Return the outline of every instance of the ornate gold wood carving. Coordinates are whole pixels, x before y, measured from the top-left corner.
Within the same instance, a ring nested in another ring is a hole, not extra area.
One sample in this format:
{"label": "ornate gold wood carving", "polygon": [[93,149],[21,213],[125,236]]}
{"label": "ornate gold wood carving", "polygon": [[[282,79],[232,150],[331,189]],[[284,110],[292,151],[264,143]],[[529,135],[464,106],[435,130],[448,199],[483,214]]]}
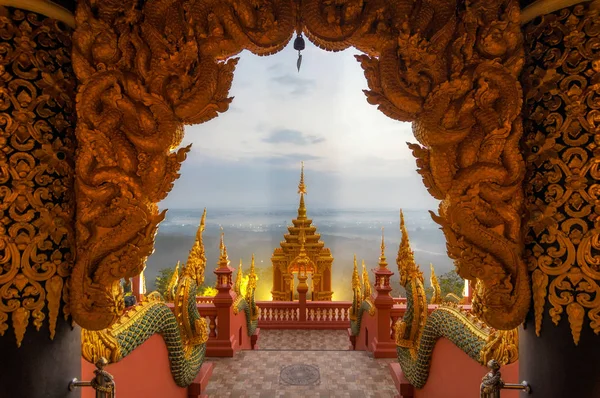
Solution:
{"label": "ornate gold wood carving", "polygon": [[72,277],[73,317],[82,327],[93,330],[105,329],[118,318],[124,306],[118,280],[137,275],[143,270],[147,256],[151,254],[158,224],[165,216],[158,212],[157,202],[165,198],[178,174],[181,162],[185,159],[189,147],[173,151],[181,142],[184,124],[200,123],[209,120],[228,108],[231,99],[227,98],[236,59],[222,64],[210,55],[200,56],[201,48],[218,52],[206,39],[201,42],[201,25],[208,17],[199,15],[203,10],[190,6],[185,11],[183,2],[169,1],[147,1],[137,10],[138,1],[81,1],[76,12],[77,29],[74,36],[73,63],[79,81],[77,111],[78,116],[76,133],[79,147],[76,160],[77,230],[77,260]]}
{"label": "ornate gold wood carving", "polygon": [[523,194],[524,162],[518,146],[522,133],[521,111],[522,93],[518,78],[523,62],[523,48],[519,22],[519,6],[516,1],[482,0],[466,3],[452,1],[440,2],[418,1],[411,18],[400,19],[397,41],[384,45],[379,57],[359,56],[369,83],[368,100],[387,115],[397,120],[412,121],[414,134],[422,145],[411,145],[425,184],[432,195],[442,201],[436,221],[441,225],[447,240],[448,253],[454,260],[459,274],[466,279],[480,281],[474,294],[473,311],[488,324],[497,329],[513,329],[523,320],[529,307],[530,293],[529,278],[522,256],[521,213],[523,209]]}
{"label": "ornate gold wood carving", "polygon": [[366,54],[359,57],[369,84],[368,101],[393,119],[413,122],[413,129],[422,146],[413,145],[420,171],[430,192],[442,202],[436,221],[440,223],[448,240],[448,249],[462,277],[480,281],[473,306],[481,318],[497,329],[512,329],[524,319],[530,300],[529,278],[522,257],[521,221],[524,163],[517,146],[521,135],[521,88],[517,79],[524,61],[517,0],[434,1],[430,0],[165,0],[145,1],[121,0],[84,0],[79,2],[73,59],[80,85],[78,97],[77,218],[78,259],[73,275],[74,317],[84,328],[103,329],[116,319],[122,306],[118,293],[118,279],[139,273],[152,250],[155,228],[164,215],[159,215],[155,204],[167,195],[187,150],[171,153],[181,140],[183,124],[204,122],[226,110],[230,101],[227,97],[236,60],[223,61],[245,49],[263,56],[282,50],[296,31],[301,31],[318,46],[331,52],[354,46]]}
{"label": "ornate gold wood carving", "polygon": [[61,306],[65,317],[69,316],[69,296],[67,280],[71,272],[74,258],[74,207],[73,186],[75,77],[71,68],[70,51],[70,29],[57,21],[34,13],[11,8],[0,7],[0,335],[6,333],[9,321],[14,330],[17,346],[21,345],[27,327],[31,324],[39,331],[47,317],[51,339],[54,335]]}
{"label": "ornate gold wood carving", "polygon": [[525,150],[529,171],[526,195],[529,218],[526,252],[532,279],[536,333],[540,336],[543,317],[546,309],[555,325],[565,316],[570,324],[574,342],[578,344],[585,317],[596,334],[600,333],[600,187],[597,182],[600,178],[599,163],[600,156],[598,82],[600,78],[600,69],[596,47],[600,39],[600,15],[586,4],[572,7],[542,17],[526,26],[525,33],[529,49],[526,70],[523,79],[526,90]]}

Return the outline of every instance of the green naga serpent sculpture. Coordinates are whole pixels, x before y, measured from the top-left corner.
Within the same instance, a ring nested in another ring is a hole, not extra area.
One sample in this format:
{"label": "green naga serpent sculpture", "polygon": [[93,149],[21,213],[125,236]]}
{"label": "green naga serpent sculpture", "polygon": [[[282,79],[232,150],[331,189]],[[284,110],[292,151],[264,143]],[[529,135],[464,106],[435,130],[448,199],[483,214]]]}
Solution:
{"label": "green naga serpent sculpture", "polygon": [[370,315],[374,315],[375,311],[375,307],[372,301],[371,294],[371,288],[368,273],[363,259],[362,264],[362,282],[359,277],[356,256],[354,254],[354,267],[352,279],[353,299],[352,307],[350,309],[350,328],[352,336],[356,336],[360,333],[361,323],[364,312],[368,312]]}
{"label": "green naga serpent sculpture", "polygon": [[397,259],[401,285],[406,289],[407,305],[404,317],[394,325],[398,357],[403,373],[411,384],[418,389],[424,387],[428,378],[432,352],[437,340],[442,337],[447,338],[470,357],[482,365],[486,365],[489,360],[494,359],[501,364],[510,364],[518,359],[518,330],[498,331],[489,328],[471,314],[452,303],[441,304],[429,315],[422,273],[415,261],[404,222],[402,211],[400,225],[402,236]]}
{"label": "green naga serpent sculpture", "polygon": [[237,296],[233,304],[233,312],[235,316],[241,311],[245,312],[246,316],[248,336],[254,335],[258,324],[258,307],[255,302],[255,297],[256,283],[258,279],[255,270],[255,262],[254,255],[253,253],[248,278],[243,277],[242,265],[241,260],[234,285],[234,290]]}
{"label": "green naga serpent sculpture", "polygon": [[167,289],[167,300],[173,302],[173,310],[168,306],[159,293],[153,292],[136,305],[127,310],[111,327],[98,331],[82,330],[82,355],[87,361],[94,363],[101,357],[107,358],[110,363],[118,362],[127,356],[156,333],[161,334],[167,346],[171,371],[176,384],[181,387],[186,387],[192,383],[199,371],[205,358],[208,336],[208,326],[206,320],[199,314],[196,303],[197,287],[203,284],[206,261],[202,239],[206,215],[205,210],[196,236],[196,240],[190,252],[187,263],[183,266],[180,275],[177,267]]}

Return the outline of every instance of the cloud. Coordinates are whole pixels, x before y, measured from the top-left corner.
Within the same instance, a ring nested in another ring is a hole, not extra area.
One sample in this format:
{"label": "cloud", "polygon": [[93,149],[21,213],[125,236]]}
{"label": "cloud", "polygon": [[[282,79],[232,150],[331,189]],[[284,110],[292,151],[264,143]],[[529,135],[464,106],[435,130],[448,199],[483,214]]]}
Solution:
{"label": "cloud", "polygon": [[292,153],[294,154],[279,155],[267,157],[255,157],[252,161],[269,166],[286,167],[295,167],[299,168],[302,161],[306,161],[306,162],[319,160],[322,159],[321,157],[307,154]]}
{"label": "cloud", "polygon": [[302,78],[289,73],[271,78],[273,82],[281,86],[290,88],[292,89],[291,94],[298,95],[303,95],[316,86],[316,80],[312,79],[308,79]]}
{"label": "cloud", "polygon": [[325,138],[312,135],[308,135],[301,132],[301,131],[289,129],[278,129],[272,131],[268,136],[262,139],[262,142],[273,144],[291,144],[303,146],[316,144],[324,142]]}
{"label": "cloud", "polygon": [[270,65],[267,69],[268,72],[278,72],[282,70],[283,66],[281,63],[277,63]]}
{"label": "cloud", "polygon": [[323,159],[313,155],[296,153],[288,155],[255,157],[237,160],[216,158],[206,154],[200,163],[184,162],[181,172],[181,176],[168,198],[160,204],[160,208],[202,208],[206,206],[219,208],[248,206],[253,207],[293,206],[297,205],[297,188],[301,160],[308,162],[305,176],[309,191],[311,208],[367,208],[374,209],[385,208],[436,209],[438,204],[427,192],[418,174],[403,176],[399,173],[392,177],[378,177],[334,174],[328,169],[318,167],[316,163]]}

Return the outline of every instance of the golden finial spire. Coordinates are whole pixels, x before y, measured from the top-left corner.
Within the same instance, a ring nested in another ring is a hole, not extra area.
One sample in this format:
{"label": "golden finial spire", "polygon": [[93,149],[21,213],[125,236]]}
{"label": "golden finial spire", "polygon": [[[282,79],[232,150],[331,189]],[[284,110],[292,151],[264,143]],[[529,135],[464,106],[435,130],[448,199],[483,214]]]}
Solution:
{"label": "golden finial spire", "polygon": [[400,275],[400,281],[402,286],[406,283],[409,273],[420,272],[415,262],[413,250],[411,250],[408,233],[406,228],[402,209],[400,212],[400,228],[402,236],[396,261]]}
{"label": "golden finial spire", "polygon": [[306,187],[304,181],[304,163],[302,160],[301,165],[301,173],[300,182],[298,186],[298,193],[301,194],[306,194]]}
{"label": "golden finial spire", "polygon": [[304,162],[302,162],[301,165],[301,172],[300,181],[298,187],[298,192],[300,195],[300,202],[298,210],[298,219],[305,219],[306,217],[306,208],[304,199],[304,195],[307,193],[306,190],[306,186],[304,180]]}
{"label": "golden finial spire", "polygon": [[220,230],[221,232],[220,237],[220,241],[219,246],[220,256],[224,255],[223,254],[224,244],[224,233],[223,228],[224,227],[220,226]]}
{"label": "golden finial spire", "polygon": [[252,254],[250,270],[250,275],[255,275],[255,257],[254,253]]}
{"label": "golden finial spire", "polygon": [[366,267],[365,262],[366,261],[362,260],[362,272],[363,294],[363,300],[365,300],[371,296],[371,288],[368,271],[367,271]]}
{"label": "golden finial spire", "polygon": [[218,264],[219,266],[224,268],[228,267],[230,262],[228,258],[227,249],[224,240],[224,234],[222,226],[221,228],[220,249],[220,258]]}
{"label": "golden finial spire", "polygon": [[199,227],[198,227],[194,243],[189,253],[187,263],[182,266],[182,275],[184,274],[194,279],[199,287],[204,281],[204,273],[206,265],[206,261],[205,250],[203,242],[203,232],[205,228],[206,214],[206,208],[205,208],[202,215]]}
{"label": "golden finial spire", "polygon": [[240,259],[239,265],[234,284],[234,290],[238,296],[241,296],[242,292],[241,293],[242,279],[243,281],[242,259]]}
{"label": "golden finial spire", "polygon": [[354,266],[352,278],[352,289],[354,290],[358,290],[360,293],[360,286],[361,284],[358,271],[357,261],[356,254],[354,256]]}
{"label": "golden finial spire", "polygon": [[442,304],[441,288],[437,279],[434,268],[433,264],[430,263],[430,268],[431,272],[430,277],[430,282],[433,289],[433,294],[431,300],[431,304]]}
{"label": "golden finial spire", "polygon": [[175,289],[177,285],[179,277],[179,273],[180,261],[177,261],[177,263],[173,273],[167,284],[165,298],[168,302],[173,302],[175,297]]}
{"label": "golden finial spire", "polygon": [[253,253],[252,256],[249,274],[248,279],[248,284],[246,290],[246,297],[245,297],[248,303],[250,303],[250,302],[253,297],[256,286],[257,276],[255,270],[255,258]]}
{"label": "golden finial spire", "polygon": [[387,268],[388,263],[387,263],[385,255],[385,244],[384,231],[384,227],[382,227],[381,249],[381,252],[379,260],[379,264],[380,268]]}
{"label": "golden finial spire", "polygon": [[361,292],[361,284],[358,271],[356,255],[355,253],[354,258],[354,267],[352,277],[352,281],[353,299],[352,306],[350,309],[350,320],[356,320],[359,309],[361,305],[361,302],[363,298]]}

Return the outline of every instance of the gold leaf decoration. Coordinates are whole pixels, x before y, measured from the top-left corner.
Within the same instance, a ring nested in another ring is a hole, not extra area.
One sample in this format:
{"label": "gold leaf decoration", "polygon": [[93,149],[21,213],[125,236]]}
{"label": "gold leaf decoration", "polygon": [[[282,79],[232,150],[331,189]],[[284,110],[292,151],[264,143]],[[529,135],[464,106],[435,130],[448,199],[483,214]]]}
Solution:
{"label": "gold leaf decoration", "polygon": [[539,270],[536,269],[533,273],[532,276],[533,296],[535,321],[536,334],[539,338],[540,335],[543,315],[544,307],[546,302],[545,300],[547,293],[548,280],[548,276]]}
{"label": "gold leaf decoration", "polygon": [[56,321],[58,317],[60,303],[60,299],[62,291],[63,285],[63,279],[56,275],[47,282],[47,298],[48,304],[50,337],[53,338],[55,334],[56,325]]}
{"label": "gold leaf decoration", "polygon": [[576,303],[572,303],[567,306],[568,319],[571,326],[571,329],[574,342],[576,345],[579,343],[585,312],[584,308],[580,304]]}
{"label": "gold leaf decoration", "polygon": [[590,321],[589,325],[596,334],[600,333],[599,313],[600,309],[600,230],[598,222],[600,213],[598,181],[600,177],[598,162],[600,158],[597,115],[600,111],[600,104],[597,100],[597,83],[600,77],[595,46],[600,28],[600,17],[597,11],[591,11],[587,2],[540,17],[526,26],[524,32],[528,44],[527,65],[522,79],[526,93],[524,142],[528,172],[526,203],[529,216],[527,230],[525,254],[533,280],[536,333],[540,334],[544,309],[548,303],[550,319],[558,326],[566,311],[575,344],[579,342],[586,315]]}
{"label": "gold leaf decoration", "polygon": [[10,324],[14,329],[18,347],[22,343],[27,327],[31,323],[39,332],[47,318],[52,339],[61,305],[68,305],[68,297],[61,290],[71,272],[74,256],[74,200],[73,196],[74,120],[75,78],[70,65],[71,31],[61,23],[38,14],[17,9],[0,7],[0,40],[3,51],[0,60],[0,214],[0,266],[0,335],[4,335]]}

